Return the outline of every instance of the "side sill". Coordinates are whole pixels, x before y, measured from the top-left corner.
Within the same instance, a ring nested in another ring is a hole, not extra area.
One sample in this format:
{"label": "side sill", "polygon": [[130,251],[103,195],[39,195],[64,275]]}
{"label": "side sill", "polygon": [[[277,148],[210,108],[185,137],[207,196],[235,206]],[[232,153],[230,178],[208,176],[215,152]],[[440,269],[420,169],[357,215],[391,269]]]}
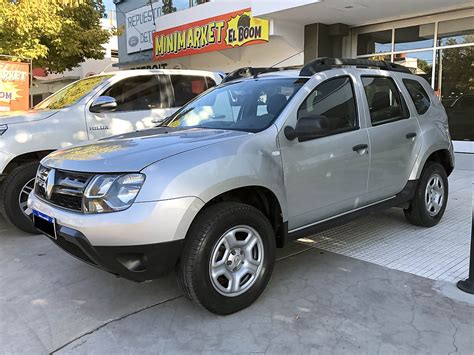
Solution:
{"label": "side sill", "polygon": [[307,237],[326,230],[349,222],[359,217],[375,212],[402,205],[408,202],[414,197],[416,189],[418,185],[418,180],[409,180],[401,192],[397,194],[394,198],[363,208],[323,222],[292,232],[288,232],[288,223],[285,221],[284,229],[284,233],[282,237],[283,246],[292,241],[303,237]]}

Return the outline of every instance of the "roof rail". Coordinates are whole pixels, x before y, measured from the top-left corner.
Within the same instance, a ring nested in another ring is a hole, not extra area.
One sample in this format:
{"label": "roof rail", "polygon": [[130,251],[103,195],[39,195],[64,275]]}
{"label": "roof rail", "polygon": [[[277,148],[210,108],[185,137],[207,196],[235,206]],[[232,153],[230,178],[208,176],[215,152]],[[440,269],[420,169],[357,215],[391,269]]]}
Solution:
{"label": "roof rail", "polygon": [[317,73],[337,67],[346,66],[354,66],[364,68],[376,68],[384,70],[408,73],[411,74],[411,72],[408,68],[401,65],[386,61],[378,60],[356,59],[334,58],[318,58],[304,65],[300,72],[300,76],[311,76]]}
{"label": "roof rail", "polygon": [[255,77],[261,74],[280,71],[294,69],[294,67],[244,67],[235,70],[231,72],[223,79],[223,83],[242,78]]}

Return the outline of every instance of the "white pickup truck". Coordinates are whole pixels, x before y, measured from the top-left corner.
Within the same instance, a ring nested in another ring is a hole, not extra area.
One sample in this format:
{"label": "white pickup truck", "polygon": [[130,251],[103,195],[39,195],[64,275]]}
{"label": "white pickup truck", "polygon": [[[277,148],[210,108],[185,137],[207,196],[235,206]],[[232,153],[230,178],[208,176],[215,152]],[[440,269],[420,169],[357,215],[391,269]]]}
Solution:
{"label": "white pickup truck", "polygon": [[213,72],[189,70],[125,70],[85,78],[69,85],[52,95],[27,112],[16,111],[0,114],[0,211],[7,220],[23,231],[32,233],[36,231],[29,218],[31,212],[27,206],[28,194],[32,191],[37,168],[40,160],[54,150],[112,135],[153,127],[190,100],[209,88],[222,82],[222,74]]}

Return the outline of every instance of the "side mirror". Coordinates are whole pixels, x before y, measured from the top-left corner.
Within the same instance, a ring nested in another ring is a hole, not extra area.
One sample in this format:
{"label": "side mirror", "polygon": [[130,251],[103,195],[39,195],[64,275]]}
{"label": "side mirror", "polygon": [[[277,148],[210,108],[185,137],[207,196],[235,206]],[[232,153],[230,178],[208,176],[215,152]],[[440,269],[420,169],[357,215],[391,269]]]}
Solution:
{"label": "side mirror", "polygon": [[305,116],[300,118],[297,122],[295,128],[288,126],[284,127],[284,134],[288,140],[293,140],[297,138],[302,141],[318,138],[325,136],[329,133],[329,124],[327,116],[317,115],[313,116]]}
{"label": "side mirror", "polygon": [[107,112],[113,111],[117,108],[117,104],[116,100],[112,97],[108,96],[100,96],[94,100],[89,109],[90,111],[94,113]]}

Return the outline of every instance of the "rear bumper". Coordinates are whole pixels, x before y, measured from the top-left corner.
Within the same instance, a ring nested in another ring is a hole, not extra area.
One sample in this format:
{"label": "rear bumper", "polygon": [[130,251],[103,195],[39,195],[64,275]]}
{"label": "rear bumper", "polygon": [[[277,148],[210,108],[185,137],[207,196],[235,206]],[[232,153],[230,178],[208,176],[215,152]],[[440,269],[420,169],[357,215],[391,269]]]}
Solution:
{"label": "rear bumper", "polygon": [[153,244],[121,246],[93,246],[85,236],[79,231],[63,226],[57,225],[57,239],[49,238],[58,246],[69,254],[86,263],[113,274],[136,282],[142,282],[155,279],[173,270],[180,256],[184,240],[173,241]]}

